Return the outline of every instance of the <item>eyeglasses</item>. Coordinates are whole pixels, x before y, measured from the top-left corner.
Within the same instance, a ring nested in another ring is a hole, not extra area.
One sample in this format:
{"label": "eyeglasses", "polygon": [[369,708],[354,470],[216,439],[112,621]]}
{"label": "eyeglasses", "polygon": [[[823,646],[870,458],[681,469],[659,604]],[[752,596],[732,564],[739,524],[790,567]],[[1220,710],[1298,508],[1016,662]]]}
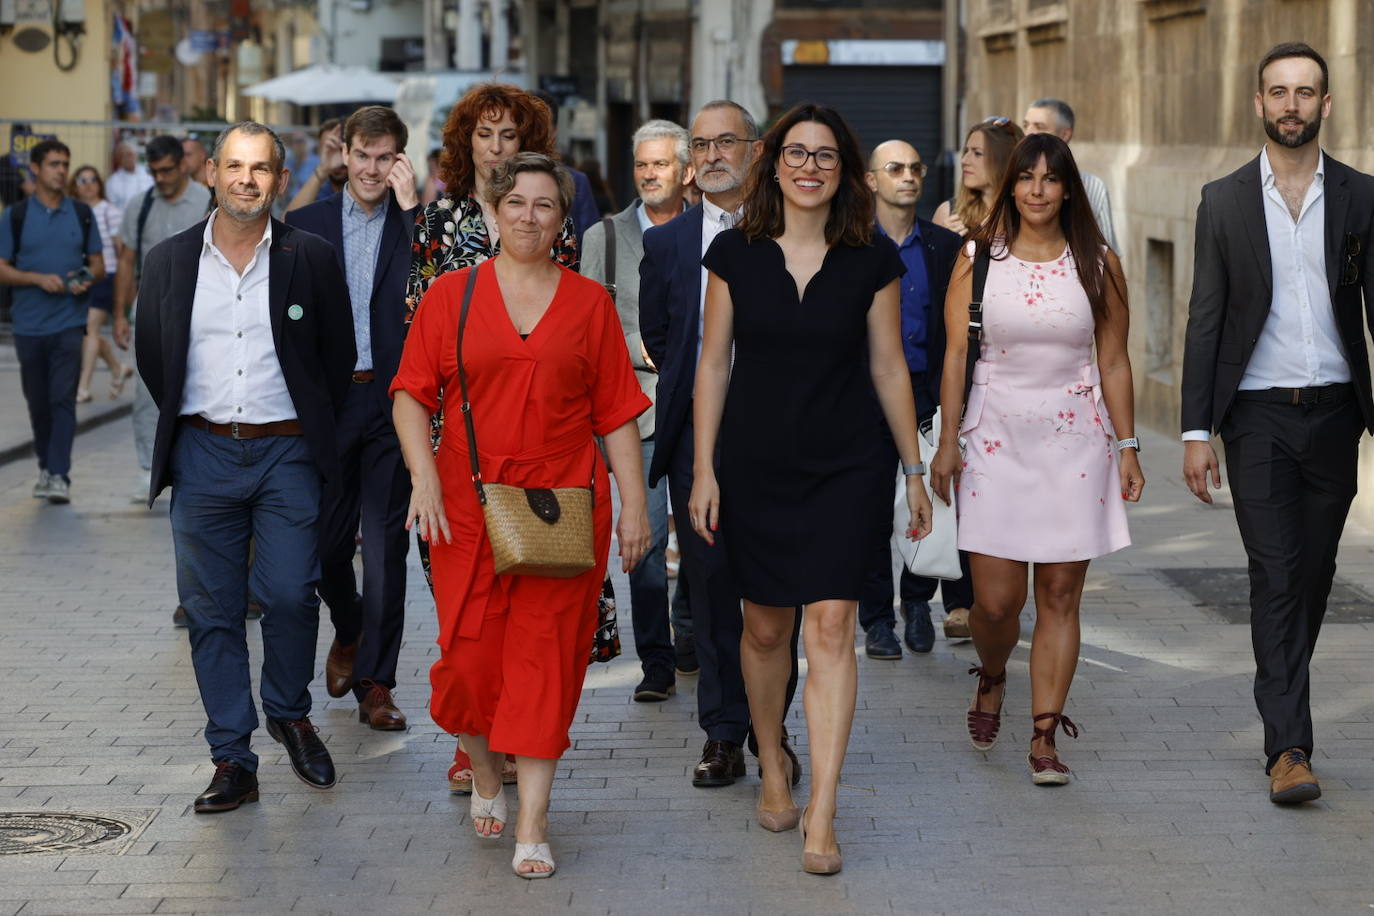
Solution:
{"label": "eyeglasses", "polygon": [[990,116],[984,119],[983,123],[991,124],[994,126],[1004,126],[1011,123],[1011,119],[1004,116]]}
{"label": "eyeglasses", "polygon": [[83,175],[75,178],[75,183],[79,185],[83,185],[97,182],[98,180],[95,176],[89,175]]}
{"label": "eyeglasses", "polygon": [[927,165],[920,162],[904,163],[892,161],[885,164],[882,169],[885,173],[895,179],[900,178],[904,172],[909,170],[912,176],[919,179],[925,177],[928,171]]}
{"label": "eyeglasses", "polygon": [[706,153],[710,145],[714,144],[717,150],[724,155],[729,155],[736,143],[751,142],[756,138],[741,138],[729,132],[712,138],[693,138],[690,142],[690,149],[695,153],[702,154]]}
{"label": "eyeglasses", "polygon": [[823,170],[833,170],[839,165],[840,159],[839,150],[829,147],[822,147],[814,151],[809,151],[800,145],[794,144],[783,147],[781,151],[783,162],[788,166],[794,168],[803,168],[808,159],[814,158],[816,166]]}
{"label": "eyeglasses", "polygon": [[154,177],[171,176],[180,171],[182,167],[180,163],[170,165],[161,167],[155,167],[149,166],[149,171]]}
{"label": "eyeglasses", "polygon": [[1353,233],[1346,236],[1345,255],[1340,281],[1341,285],[1352,285],[1357,282],[1359,274],[1359,266],[1356,260],[1361,252],[1361,245],[1359,237]]}

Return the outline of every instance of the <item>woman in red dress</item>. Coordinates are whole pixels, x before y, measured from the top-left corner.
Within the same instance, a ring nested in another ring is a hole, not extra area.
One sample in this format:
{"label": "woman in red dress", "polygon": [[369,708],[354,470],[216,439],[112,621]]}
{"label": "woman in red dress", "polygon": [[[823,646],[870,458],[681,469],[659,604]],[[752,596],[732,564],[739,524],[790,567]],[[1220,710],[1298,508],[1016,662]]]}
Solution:
{"label": "woman in red dress", "polygon": [[[474,781],[470,812],[477,835],[498,839],[504,832],[507,810],[500,772],[505,753],[516,755],[520,799],[513,868],[522,878],[547,878],[555,868],[547,842],[547,807],[557,761],[566,747],[591,649],[611,532],[610,483],[593,436],[602,436],[623,504],[617,532],[624,569],[631,569],[650,544],[636,417],[650,406],[633,373],[616,309],[602,286],[552,262],[547,255],[572,201],[572,184],[565,170],[542,154],[520,153],[495,170],[488,189],[504,245],[490,263],[445,274],[434,281],[416,313],[394,382],[394,420],[414,486],[407,520],[430,545],[441,655],[431,670],[431,716],[447,732],[459,735],[472,763]],[[479,271],[464,334],[463,358],[483,480],[525,487],[577,487],[594,481],[596,567],[569,579],[496,574],[481,510],[470,479],[468,443],[460,422],[450,425],[436,456],[430,449],[429,422],[442,390],[457,391],[457,332],[463,294],[471,271]]]}

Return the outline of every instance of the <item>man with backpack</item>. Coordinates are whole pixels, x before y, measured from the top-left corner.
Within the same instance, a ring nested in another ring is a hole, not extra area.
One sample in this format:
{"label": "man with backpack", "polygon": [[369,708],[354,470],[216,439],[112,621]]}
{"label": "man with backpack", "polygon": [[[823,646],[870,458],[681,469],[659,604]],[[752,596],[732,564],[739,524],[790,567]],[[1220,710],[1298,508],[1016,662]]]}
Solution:
{"label": "man with backpack", "polygon": [[90,207],[65,196],[71,159],[70,148],[53,138],[34,145],[29,159],[36,186],[33,196],[8,208],[0,222],[0,284],[15,287],[12,309],[13,338],[21,369],[21,386],[27,402],[40,474],[32,496],[57,504],[69,503],[71,454],[75,431],[75,402],[87,313],[86,295],[91,286],[105,276],[101,238]]}
{"label": "man with backpack", "polygon": [[[146,155],[154,186],[128,200],[118,238],[122,243],[115,283],[114,310],[114,339],[121,348],[130,348],[132,312],[136,299],[142,266],[149,251],[162,241],[204,220],[211,201],[211,192],[205,185],[191,180],[185,169],[183,143],[171,135],[158,135],[146,145]],[[136,453],[142,473],[130,490],[130,501],[146,502],[158,412],[140,378],[136,375],[133,415]]]}

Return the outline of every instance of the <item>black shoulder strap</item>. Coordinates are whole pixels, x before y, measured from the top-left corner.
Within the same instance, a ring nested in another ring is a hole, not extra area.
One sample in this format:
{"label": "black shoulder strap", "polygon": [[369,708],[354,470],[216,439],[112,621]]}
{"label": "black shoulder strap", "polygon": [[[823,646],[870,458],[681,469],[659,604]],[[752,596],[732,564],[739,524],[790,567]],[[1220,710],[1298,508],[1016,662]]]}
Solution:
{"label": "black shoulder strap", "polygon": [[606,216],[602,220],[605,237],[604,275],[603,284],[614,302],[617,297],[616,270],[616,238],[615,229],[612,217]]}
{"label": "black shoulder strap", "polygon": [[22,236],[22,230],[29,199],[24,198],[9,207],[9,212],[13,245],[11,265],[17,267],[17,262]]}
{"label": "black shoulder strap", "polygon": [[990,251],[984,251],[975,254],[972,277],[972,292],[969,304],[968,331],[964,393],[965,406],[973,382],[974,368],[980,356],[984,314],[983,299],[990,259]]}
{"label": "black shoulder strap", "polygon": [[470,270],[463,297],[457,334],[457,351],[458,371],[462,401],[460,407],[463,417],[468,443],[471,477],[480,504],[485,505],[486,501],[480,471],[474,426],[471,416],[471,408],[463,359],[463,344],[465,329],[473,293],[480,265],[474,265]]}
{"label": "black shoulder strap", "polygon": [[92,208],[85,203],[73,199],[74,208],[82,233],[82,253],[84,258],[89,245],[91,230],[94,223],[94,216]]}
{"label": "black shoulder strap", "polygon": [[150,188],[144,196],[137,219],[136,228],[136,246],[135,250],[136,266],[135,275],[136,281],[140,278],[144,254],[143,247],[144,230],[154,199],[156,188]]}

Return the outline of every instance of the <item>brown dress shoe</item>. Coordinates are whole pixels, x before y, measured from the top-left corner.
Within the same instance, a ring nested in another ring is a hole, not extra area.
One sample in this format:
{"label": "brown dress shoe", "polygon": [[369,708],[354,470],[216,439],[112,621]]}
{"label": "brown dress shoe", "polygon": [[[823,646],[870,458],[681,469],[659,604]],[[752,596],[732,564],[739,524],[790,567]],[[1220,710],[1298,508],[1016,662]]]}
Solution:
{"label": "brown dress shoe", "polygon": [[1319,784],[1313,773],[1307,754],[1299,748],[1293,748],[1284,752],[1270,769],[1271,785],[1270,801],[1276,804],[1295,804],[1319,799],[1321,792]]}
{"label": "brown dress shoe", "polygon": [[332,697],[338,698],[346,695],[353,685],[353,668],[360,640],[348,646],[341,645],[336,638],[332,643],[327,657],[325,669],[325,681],[328,694]]}
{"label": "brown dress shoe", "polygon": [[395,706],[389,689],[370,680],[363,680],[359,685],[367,688],[367,692],[361,701],[359,707],[359,721],[368,724],[373,730],[404,730],[407,726],[406,716]]}

